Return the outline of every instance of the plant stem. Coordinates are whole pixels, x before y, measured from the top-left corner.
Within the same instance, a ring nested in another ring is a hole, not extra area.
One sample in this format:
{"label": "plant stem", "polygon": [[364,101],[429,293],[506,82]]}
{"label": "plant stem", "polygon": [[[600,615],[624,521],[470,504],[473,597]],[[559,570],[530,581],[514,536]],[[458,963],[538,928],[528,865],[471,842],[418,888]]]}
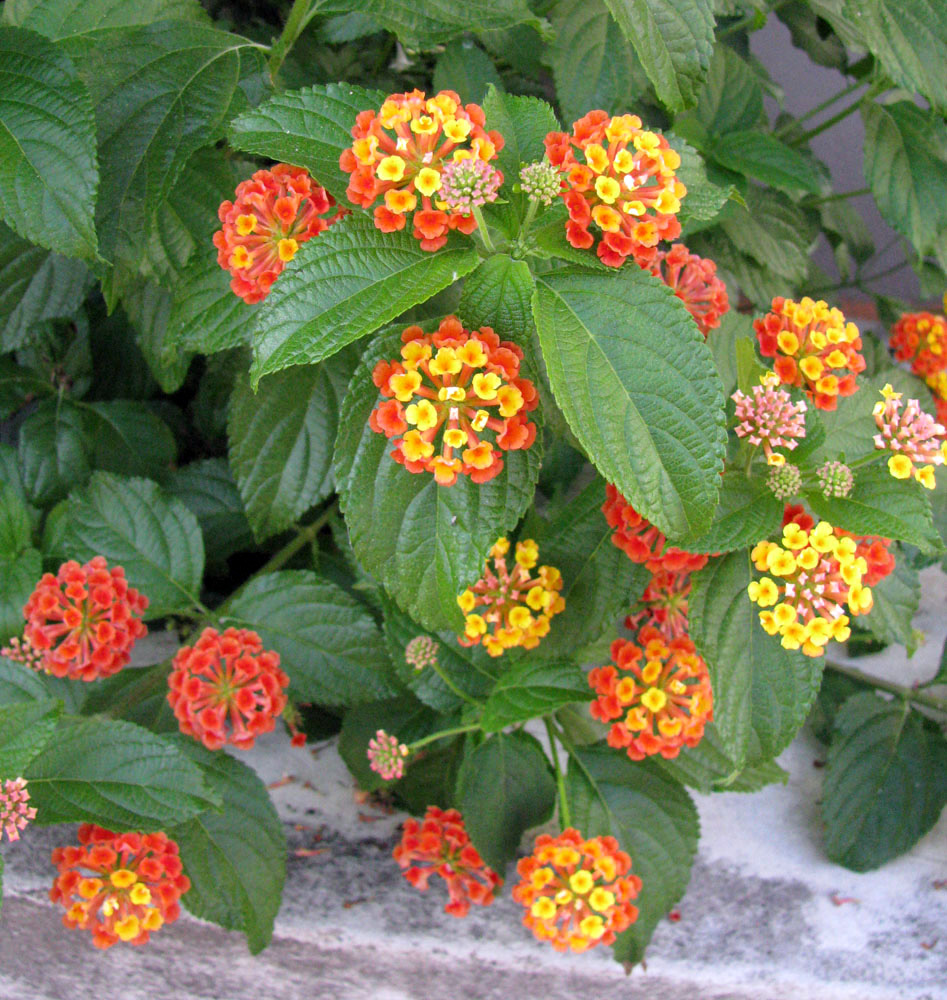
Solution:
{"label": "plant stem", "polygon": [[835,193],[826,196],[808,200],[805,204],[810,207],[814,207],[833,202],[861,196],[866,195],[871,193],[870,188],[865,187],[851,191]]}
{"label": "plant stem", "polygon": [[280,67],[297,39],[317,10],[310,10],[313,0],[295,0],[281,34],[273,45],[268,63],[268,67],[272,78],[275,83]]}
{"label": "plant stem", "polygon": [[947,713],[947,699],[933,696],[914,689],[868,675],[854,668],[842,665],[834,661],[826,660],[826,668],[872,687],[892,693],[905,700],[940,712]]}
{"label": "plant stem", "polygon": [[468,703],[482,709],[483,705],[481,702],[469,695],[456,685],[454,681],[445,673],[439,663],[436,660],[431,663],[431,667],[447,687],[457,696]]}
{"label": "plant stem", "polygon": [[819,125],[793,140],[789,145],[796,146],[805,145],[815,137],[831,128],[857,110],[863,102],[865,95],[862,95],[859,99],[854,102]]}
{"label": "plant stem", "polygon": [[775,137],[781,138],[803,122],[817,115],[865,84],[864,80],[857,80],[810,110],[800,117],[782,126],[774,132]]}
{"label": "plant stem", "polygon": [[479,723],[475,723],[467,725],[437,732],[421,739],[408,745],[408,750],[412,753],[426,745],[436,741],[450,736],[457,735],[476,730],[480,728]]}
{"label": "plant stem", "polygon": [[477,232],[479,233],[485,249],[491,254],[495,252],[495,247],[490,237],[483,215],[479,206],[475,206],[472,213],[477,221]]}
{"label": "plant stem", "polygon": [[531,198],[529,201],[527,212],[520,227],[517,242],[517,246],[523,249],[525,238],[537,213],[539,201]]}
{"label": "plant stem", "polygon": [[571,827],[571,816],[566,796],[564,779],[559,761],[554,726],[549,718],[544,718],[545,725],[549,741],[556,783],[559,806],[560,822],[563,827]]}

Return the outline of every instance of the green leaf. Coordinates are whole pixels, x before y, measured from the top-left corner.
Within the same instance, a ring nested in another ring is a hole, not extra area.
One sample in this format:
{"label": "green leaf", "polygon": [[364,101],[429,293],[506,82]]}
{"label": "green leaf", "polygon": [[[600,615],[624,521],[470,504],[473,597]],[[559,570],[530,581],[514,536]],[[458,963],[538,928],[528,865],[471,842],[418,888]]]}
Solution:
{"label": "green leaf", "polygon": [[207,15],[196,0],[138,0],[131,4],[124,0],[6,0],[3,9],[3,21],[31,29],[53,39],[61,39],[114,27],[126,27],[148,24],[158,20],[182,20],[207,22]]}
{"label": "green leaf", "polygon": [[850,696],[836,716],[828,757],[822,802],[826,853],[831,860],[855,871],[869,871],[908,850],[935,824],[947,800],[947,743],[937,728],[912,711],[907,700],[886,701],[871,692]]}
{"label": "green leaf", "polygon": [[513,259],[503,254],[494,254],[484,260],[466,279],[458,309],[461,320],[470,330],[485,326],[491,327],[503,339],[509,339],[524,347],[529,346],[533,325],[531,298],[536,285],[526,261]]}
{"label": "green leaf", "polygon": [[707,342],[713,353],[718,373],[721,379],[725,398],[729,398],[738,386],[737,359],[737,344],[743,341],[755,339],[751,319],[731,308],[721,319],[721,325],[709,335]]}
{"label": "green leaf", "polygon": [[632,859],[631,873],[641,878],[644,887],[635,902],[639,910],[638,919],[614,942],[615,956],[619,961],[637,963],[641,960],[657,924],[683,895],[688,883],[699,834],[699,821],[695,806],[684,788],[661,770],[654,761],[632,763],[623,752],[600,743],[576,751],[570,758],[566,782],[566,793],[573,823],[585,837],[614,836]]}
{"label": "green leaf", "polygon": [[857,624],[870,630],[875,637],[886,643],[899,643],[907,647],[910,656],[918,645],[912,624],[920,603],[921,585],[917,569],[903,552],[898,552],[894,570],[887,577],[871,588],[874,604],[868,615],[857,619]]}
{"label": "green leaf", "polygon": [[381,634],[373,619],[361,604],[336,585],[309,571],[292,570],[267,574],[252,580],[231,604],[227,612],[227,621],[258,632],[265,647],[280,653],[282,669],[291,677],[290,693],[295,700],[330,705],[349,705],[390,696],[394,691],[387,677],[388,660]]}
{"label": "green leaf", "polygon": [[496,733],[508,726],[551,713],[568,704],[591,701],[593,694],[582,670],[573,663],[560,661],[546,662],[527,659],[515,665],[507,672],[503,674],[486,702],[480,722],[484,732]]}
{"label": "green leaf", "polygon": [[45,38],[22,28],[0,26],[0,60],[3,66],[0,94],[0,215],[26,239],[69,256],[93,259],[98,255],[94,220],[95,193],[98,181],[94,119],[91,100],[70,59]]}
{"label": "green leaf", "polygon": [[257,312],[251,380],[255,387],[262,376],[293,365],[314,363],[327,358],[348,344],[374,331],[474,269],[480,262],[472,240],[455,235],[438,253],[426,252],[408,231],[386,234],[376,229],[370,217],[360,214],[349,216],[300,248]]}
{"label": "green leaf", "polygon": [[695,104],[700,86],[708,71],[714,47],[714,25],[713,0],[606,0],[607,5],[636,53],[654,87],[659,100],[671,111],[680,111]]}
{"label": "green leaf", "polygon": [[746,209],[737,209],[724,220],[721,227],[737,249],[746,254],[782,278],[795,283],[803,281],[808,273],[809,261],[809,244],[816,234],[812,232],[802,210],[783,195],[770,189],[751,187],[746,194]]}
{"label": "green leaf", "polygon": [[167,333],[173,296],[169,290],[153,281],[146,281],[137,276],[133,283],[121,289],[121,304],[138,334],[136,342],[154,378],[165,393],[172,394],[180,388],[187,374],[192,355],[184,351],[174,349],[174,345],[169,342]]}
{"label": "green leaf", "polygon": [[333,444],[337,432],[340,407],[350,378],[359,358],[357,348],[349,347],[318,365],[300,366],[263,378],[255,395],[245,377],[237,380],[231,397],[228,428],[230,464],[256,537],[261,540],[290,526],[302,514],[331,493],[334,488],[331,465]]}
{"label": "green leaf", "polygon": [[112,565],[123,565],[130,585],[149,598],[146,618],[157,618],[192,607],[200,589],[204,560],[203,542],[196,518],[182,503],[152,482],[142,479],[124,479],[108,473],[96,472],[85,489],[73,492],[66,503],[62,534],[57,538],[55,556],[83,562],[102,554]]}
{"label": "green leaf", "polygon": [[13,558],[30,545],[32,536],[30,513],[26,502],[14,484],[0,481],[0,558]]}
{"label": "green leaf", "polygon": [[41,701],[50,699],[50,693],[41,676],[18,662],[0,656],[0,706],[7,706],[36,700]]}
{"label": "green leaf", "polygon": [[21,776],[30,763],[48,743],[54,731],[63,708],[62,701],[45,699],[6,706],[0,709],[0,776],[10,778]]}
{"label": "green leaf", "polygon": [[99,718],[94,720],[64,717],[50,742],[25,771],[33,803],[37,809],[37,822],[45,825],[67,822],[93,822],[107,828],[157,830],[221,805],[220,795],[206,784],[200,770],[175,745],[131,723]]}
{"label": "green leaf", "polygon": [[439,487],[431,474],[413,474],[392,459],[390,441],[369,428],[369,415],[380,397],[370,375],[377,360],[397,357],[401,344],[399,327],[376,339],[355,371],[341,410],[334,460],[336,480],[354,551],[366,570],[378,579],[404,610],[427,628],[461,630],[462,621],[455,597],[480,576],[490,547],[521,518],[532,498],[541,460],[539,441],[527,450],[505,452],[503,472],[485,484],[474,484],[464,475],[451,487]]}
{"label": "green leaf", "polygon": [[710,553],[722,553],[753,546],[780,528],[784,505],[767,486],[765,478],[761,475],[749,480],[742,469],[734,468],[725,472],[721,486],[720,502],[715,512],[713,521],[708,531],[697,537],[675,543],[687,551]]}
{"label": "green leaf", "polygon": [[24,483],[32,500],[40,506],[45,506],[63,498],[70,490],[85,483],[91,474],[91,440],[85,413],[67,401],[44,401],[22,425],[19,438],[19,455]]}
{"label": "green leaf", "polygon": [[592,274],[570,269],[540,276],[532,305],[550,383],[570,427],[606,480],[616,485],[634,507],[671,537],[699,532],[709,524],[717,498],[725,438],[722,391],[709,349],[680,300],[654,276],[638,268],[627,268],[616,274]]}
{"label": "green leaf", "polygon": [[[498,153],[497,163],[508,185],[517,181],[520,165],[542,159],[545,154],[544,139],[549,132],[558,130],[559,124],[551,107],[545,102],[535,97],[505,94],[496,88],[490,88],[483,102],[487,129],[498,130],[505,140],[504,148]],[[489,257],[485,263],[495,258]]]}
{"label": "green leaf", "polygon": [[481,104],[490,85],[502,90],[503,84],[490,56],[469,38],[450,42],[438,58],[434,68],[432,90],[452,90],[460,96],[462,102],[473,102]]}
{"label": "green leaf", "polygon": [[798,150],[782,142],[770,133],[747,130],[728,133],[717,140],[712,147],[712,156],[720,164],[739,173],[790,193],[802,191],[817,194],[821,192],[822,186],[809,158]]}
{"label": "green leaf", "polygon": [[14,557],[0,556],[0,645],[6,643],[9,639],[22,633],[24,625],[23,608],[39,580],[42,573],[42,559],[40,554],[35,548],[27,548]]}
{"label": "green leaf", "polygon": [[201,769],[208,785],[223,803],[223,812],[205,811],[171,828],[167,833],[179,846],[185,873],[191,881],[191,888],[181,899],[191,914],[229,929],[244,931],[251,954],[256,954],[268,944],[272,936],[274,920],[279,909],[286,872],[286,845],[282,825],[263,782],[248,766],[225,754],[211,753],[192,741],[181,740],[178,745]]}
{"label": "green leaf", "polygon": [[759,624],[758,610],[745,592],[753,574],[748,552],[738,551],[709,561],[706,567],[693,575],[689,607],[691,636],[709,669],[713,689],[714,721],[726,749],[738,768],[775,757],[787,746],[801,726],[817,695],[822,671],[822,660],[782,648],[778,637],[767,635]]}
{"label": "green leaf", "polygon": [[707,76],[698,93],[697,103],[692,114],[710,136],[725,136],[732,132],[755,128],[765,122],[762,87],[759,76],[735,50],[726,44],[715,45]]}
{"label": "green leaf", "polygon": [[708,178],[703,158],[694,148],[677,136],[669,135],[668,141],[681,157],[681,163],[676,176],[686,187],[687,191],[679,217],[685,235],[698,231],[717,218],[735,191],[733,184],[722,186],[713,182]]}
{"label": "green leaf", "polygon": [[509,862],[513,860],[524,832],[547,821],[552,814],[555,800],[555,786],[545,753],[537,740],[522,730],[509,734],[495,733],[466,756],[461,766],[457,790],[457,805],[463,816],[466,828],[473,844],[489,866],[502,876]]}
{"label": "green leaf", "polygon": [[94,441],[93,464],[97,469],[132,476],[136,475],[159,479],[167,475],[177,458],[177,446],[173,435],[167,424],[142,402],[127,400],[112,400],[89,404],[85,412],[89,418],[89,433]]}

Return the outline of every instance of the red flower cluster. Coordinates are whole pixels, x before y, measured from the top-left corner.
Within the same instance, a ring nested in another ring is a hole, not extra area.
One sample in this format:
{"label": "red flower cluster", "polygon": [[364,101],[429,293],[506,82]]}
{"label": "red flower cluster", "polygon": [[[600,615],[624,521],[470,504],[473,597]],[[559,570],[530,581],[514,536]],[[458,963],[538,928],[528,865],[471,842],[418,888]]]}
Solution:
{"label": "red flower cluster", "polygon": [[720,326],[720,318],[729,310],[729,302],[725,284],[716,274],[716,264],[711,260],[690,252],[683,243],[676,243],[667,251],[660,251],[650,270],[675,292],[685,305],[705,339],[711,330]]}
{"label": "red flower cluster", "polygon": [[26,642],[35,650],[43,653],[43,669],[54,676],[91,681],[113,675],[129,663],[131,647],[148,631],[140,619],[148,607],[148,599],[129,587],[122,566],[109,569],[105,557],[97,556],[82,566],[72,560],[61,565],[56,576],[44,574],[23,609],[26,624],[24,632]]}
{"label": "red flower cluster", "polygon": [[694,572],[706,565],[709,556],[705,554],[694,554],[666,545],[666,538],[660,531],[634,509],[617,489],[609,484],[606,489],[607,499],[602,509],[608,523],[614,530],[612,542],[625,552],[633,562],[643,564],[653,573],[664,570],[674,573]]}
{"label": "red flower cluster", "polygon": [[690,572],[677,573],[662,569],[655,572],[642,595],[632,608],[625,621],[626,628],[635,632],[647,624],[656,628],[666,640],[685,637],[688,629],[688,602],[691,589]]}
{"label": "red flower cluster", "polygon": [[444,811],[435,806],[428,806],[423,822],[410,818],[404,823],[402,840],[392,854],[403,871],[404,877],[416,888],[426,892],[431,875],[437,874],[446,882],[450,899],[445,906],[445,912],[456,917],[466,916],[471,903],[485,906],[493,903],[495,890],[502,884],[502,878],[486,865],[470,841],[460,813],[453,809]]}
{"label": "red flower cluster", "polygon": [[351,132],[355,142],[340,155],[340,168],[351,175],[346,193],[352,203],[370,209],[380,197],[384,200],[374,208],[375,226],[384,233],[402,230],[412,215],[413,233],[425,251],[435,251],[445,244],[449,230],[456,229],[469,235],[478,225],[472,214],[449,213],[437,195],[442,188],[444,163],[474,157],[486,162],[492,161],[505,144],[498,132],[486,132],[484,110],[474,103],[462,105],[456,92],[445,90],[427,99],[421,90],[388,96],[377,113],[369,109],[358,114]]}
{"label": "red flower cluster", "polygon": [[903,314],[890,331],[889,345],[898,361],[910,361],[912,372],[925,378],[947,370],[947,321],[944,317],[926,312]]}
{"label": "red flower cluster", "polygon": [[[895,558],[888,549],[892,541],[888,538],[869,536],[854,536],[856,543],[855,557],[865,559],[867,570],[862,573],[862,582],[864,586],[872,588],[893,572],[896,564]],[[838,535],[844,536],[847,532],[838,529]]]}
{"label": "red flower cluster", "polygon": [[164,834],[115,833],[90,824],[83,824],[78,831],[80,846],[57,847],[52,853],[52,862],[60,871],[50,892],[50,899],[66,908],[63,925],[92,931],[94,946],[105,949],[120,941],[138,945],[146,943],[152,932],[177,919],[180,913],[178,900],[190,887],[190,880],[183,874],[178,845]]}
{"label": "red flower cluster", "polygon": [[[461,474],[480,484],[494,478],[504,466],[500,451],[527,449],[533,444],[537,430],[526,415],[538,405],[538,394],[532,382],[518,375],[524,352],[512,342],[502,340],[488,327],[468,332],[455,316],[447,316],[434,333],[426,333],[418,326],[407,327],[402,335],[401,359],[376,363],[372,380],[386,398],[370,415],[370,428],[391,438],[398,436],[391,456],[413,473],[432,472],[439,485],[452,486]],[[496,447],[483,433],[488,430],[495,434]]]}
{"label": "red flower cluster", "polygon": [[[574,123],[572,135],[562,132],[549,133],[544,141],[549,161],[564,173],[563,199],[570,216],[565,232],[572,247],[590,249],[597,240],[590,226],[602,235],[595,252],[607,266],[620,267],[630,255],[642,267],[652,267],[657,257],[657,245],[662,239],[672,241],[679,236],[681,228],[676,215],[687,189],[674,175],[682,160],[664,136],[643,129],[640,117],[629,114],[611,117],[603,110],[593,110]],[[584,162],[578,161],[575,150],[581,151]]]}
{"label": "red flower cluster", "polygon": [[296,253],[300,245],[323,231],[348,212],[340,208],[328,217],[322,217],[335,206],[335,201],[304,169],[284,164],[278,164],[271,169],[261,169],[237,186],[235,202],[224,201],[217,212],[223,228],[214,234],[213,241],[218,250],[218,264],[232,275],[231,290],[249,304],[256,303],[267,296],[273,283]]}
{"label": "red flower cluster", "polygon": [[259,635],[251,630],[228,628],[223,634],[212,628],[206,628],[194,646],[181,648],[174,658],[168,681],[170,689],[167,697],[182,731],[200,741],[210,750],[217,750],[228,743],[240,749],[250,749],[258,735],[272,730],[287,703],[285,691],[290,680],[279,666],[280,658],[276,652],[264,650]]}

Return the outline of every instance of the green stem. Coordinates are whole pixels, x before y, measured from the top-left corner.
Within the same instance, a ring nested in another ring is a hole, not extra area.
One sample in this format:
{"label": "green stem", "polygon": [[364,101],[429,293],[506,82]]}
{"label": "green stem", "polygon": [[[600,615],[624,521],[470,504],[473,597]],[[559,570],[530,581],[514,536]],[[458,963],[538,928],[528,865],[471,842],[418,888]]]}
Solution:
{"label": "green stem", "polygon": [[805,204],[809,207],[814,207],[838,201],[861,196],[871,194],[870,188],[865,187],[851,191],[835,193],[822,197],[807,200]]}
{"label": "green stem", "polygon": [[544,721],[549,741],[557,789],[561,825],[565,828],[571,827],[571,816],[566,795],[564,779],[559,761],[554,727],[550,719],[545,717]]}
{"label": "green stem", "polygon": [[791,1],[792,0],[778,0],[766,11],[757,11],[728,26],[717,33],[717,40],[723,39],[743,30],[745,28],[754,26],[762,14],[765,23],[766,17]]}
{"label": "green stem", "polygon": [[520,227],[517,242],[517,247],[523,248],[525,239],[534,220],[539,206],[539,201],[531,198],[529,201],[527,212]]}
{"label": "green stem", "polygon": [[908,702],[914,703],[940,712],[947,713],[947,699],[933,696],[914,689],[868,675],[854,668],[848,667],[833,661],[826,660],[825,667],[835,672],[872,687],[892,693]]}
{"label": "green stem", "polygon": [[295,0],[281,34],[273,45],[268,64],[271,77],[275,83],[280,67],[297,39],[317,10],[310,10],[313,0]]}
{"label": "green stem", "polygon": [[425,746],[438,740],[457,735],[477,730],[480,728],[479,722],[467,725],[437,732],[421,739],[408,745],[409,752],[412,753]]}
{"label": "green stem", "polygon": [[479,206],[475,206],[472,213],[477,221],[477,232],[479,233],[485,249],[491,254],[495,252],[495,247],[490,237],[483,215]]}
{"label": "green stem", "polygon": [[782,126],[774,132],[775,137],[781,138],[802,123],[817,115],[865,84],[864,80],[857,80],[810,110],[800,117]]}
{"label": "green stem", "polygon": [[431,667],[447,687],[458,697],[470,704],[482,709],[483,703],[469,695],[456,685],[451,679],[443,670],[439,663],[436,660],[431,663]]}
{"label": "green stem", "polygon": [[864,100],[866,95],[864,95],[857,100],[819,125],[799,136],[791,141],[790,145],[795,146],[805,145],[815,137],[833,127],[850,115],[860,107]]}

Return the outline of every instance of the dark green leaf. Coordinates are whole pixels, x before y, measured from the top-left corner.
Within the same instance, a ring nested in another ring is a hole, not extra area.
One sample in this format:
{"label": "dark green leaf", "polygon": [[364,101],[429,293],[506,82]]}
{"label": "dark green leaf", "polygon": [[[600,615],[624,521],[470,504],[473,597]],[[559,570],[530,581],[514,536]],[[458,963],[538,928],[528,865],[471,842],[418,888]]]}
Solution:
{"label": "dark green leaf", "polygon": [[469,38],[450,42],[438,58],[433,75],[433,91],[452,90],[460,96],[462,102],[473,102],[481,104],[490,84],[502,91],[503,84],[490,56]]}
{"label": "dark green leaf", "polygon": [[725,136],[732,132],[754,128],[764,122],[763,92],[759,77],[744,59],[728,45],[720,44],[715,47],[707,76],[698,93],[698,99],[693,114],[710,136]]}
{"label": "dark green leaf", "polygon": [[533,324],[531,300],[535,285],[532,275],[525,261],[512,259],[503,254],[494,254],[484,260],[466,280],[458,310],[461,320],[471,329],[489,325],[502,339],[509,339],[524,347],[529,344]]}
{"label": "dark green leaf", "polygon": [[722,223],[723,232],[732,240],[734,246],[782,278],[792,282],[801,282],[807,274],[809,265],[809,245],[814,236],[801,210],[784,196],[774,190],[752,187],[746,193],[746,210],[738,208]]}
{"label": "dark green leaf", "polygon": [[780,528],[784,505],[767,486],[763,474],[749,480],[743,470],[735,468],[727,471],[722,479],[720,501],[710,527],[704,535],[676,542],[678,546],[688,551],[710,553],[728,552],[754,545]]}
{"label": "dark green leaf", "polygon": [[49,742],[63,708],[62,702],[49,699],[10,705],[0,709],[0,776],[12,779],[23,774],[29,764]]}
{"label": "dark green leaf", "polygon": [[549,132],[558,130],[559,126],[552,108],[545,102],[534,97],[505,94],[495,88],[489,90],[483,103],[487,129],[498,130],[506,142],[497,159],[497,164],[504,174],[507,185],[517,181],[520,165],[542,159],[545,154],[544,139]]}
{"label": "dark green leaf", "polygon": [[160,479],[167,475],[177,457],[177,446],[169,426],[143,403],[129,400],[112,400],[107,402],[91,403],[86,411],[89,423],[89,432],[94,442],[93,463],[96,469],[131,476],[136,475]]}
{"label": "dark green leaf", "polygon": [[687,191],[679,215],[684,235],[699,231],[718,217],[734,192],[734,186],[730,184],[722,186],[711,181],[708,177],[704,162],[700,154],[687,143],[672,134],[668,139],[673,148],[677,150],[681,157],[681,165],[677,172],[677,177],[686,187]]}
{"label": "dark green leaf", "polygon": [[184,20],[206,22],[208,17],[196,0],[136,0],[135,4],[123,0],[6,0],[3,9],[3,21],[29,28],[54,39],[66,38],[114,27],[125,27],[148,24],[158,20]]}
{"label": "dark green leaf", "polygon": [[21,426],[19,440],[19,456],[24,482],[32,500],[41,506],[45,506],[63,498],[70,490],[85,483],[91,474],[91,438],[86,413],[67,401],[48,401],[40,404],[39,408]]}
{"label": "dark green leaf", "polygon": [[14,484],[0,480],[0,558],[13,558],[30,545],[32,535],[30,513],[26,501]]}
{"label": "dark green leaf", "polygon": [[736,389],[738,381],[736,347],[738,342],[754,337],[751,319],[732,308],[722,317],[720,327],[710,333],[707,342],[712,351],[722,384],[725,397],[729,398]]}
{"label": "dark green leaf", "polygon": [[170,394],[176,392],[184,382],[192,356],[189,352],[178,349],[168,340],[168,326],[174,296],[169,290],[153,281],[146,281],[137,276],[121,289],[121,303],[137,333],[137,344],[153,376],[164,392]]}
{"label": "dark green leaf", "polygon": [[42,572],[42,557],[36,549],[28,548],[14,557],[0,557],[0,644],[5,644],[9,639],[22,633],[24,625],[22,609],[39,580]]}
{"label": "dark green leaf", "polygon": [[482,729],[487,733],[498,732],[508,726],[551,713],[570,703],[592,701],[592,692],[581,669],[573,663],[559,661],[545,662],[526,659],[503,674],[486,702],[481,720]]}
{"label": "dark green leaf", "polygon": [[4,706],[37,700],[45,700],[50,698],[50,693],[41,676],[18,662],[0,656],[0,705]]}
{"label": "dark green leaf", "polygon": [[713,158],[729,169],[790,193],[802,191],[819,194],[821,190],[821,182],[810,161],[802,152],[782,142],[769,133],[748,130],[728,133],[717,140],[712,147]]}

